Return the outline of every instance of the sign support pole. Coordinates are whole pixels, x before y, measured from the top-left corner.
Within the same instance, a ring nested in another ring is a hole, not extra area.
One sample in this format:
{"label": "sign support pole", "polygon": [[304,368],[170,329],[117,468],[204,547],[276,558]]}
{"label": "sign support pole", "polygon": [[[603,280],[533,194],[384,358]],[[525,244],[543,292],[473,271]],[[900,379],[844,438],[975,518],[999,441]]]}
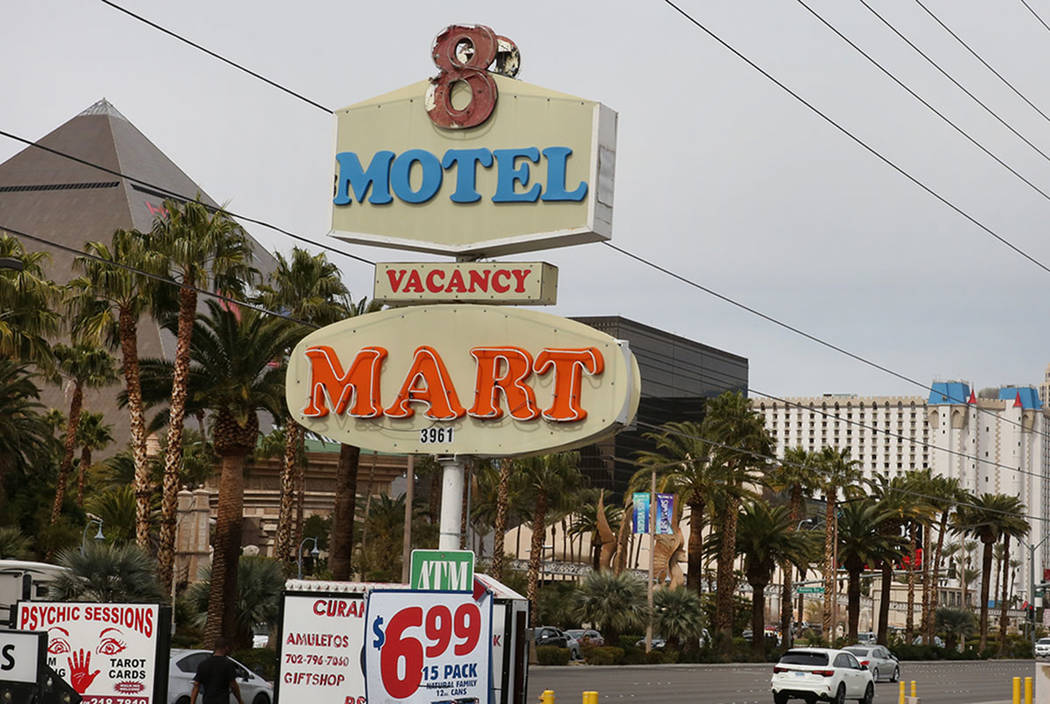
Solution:
{"label": "sign support pole", "polygon": [[656,473],[654,468],[651,473],[651,486],[649,511],[650,547],[647,597],[649,614],[646,631],[646,654],[652,650],[653,630],[653,608],[654,604],[653,587],[655,568],[656,515]]}
{"label": "sign support pole", "polygon": [[460,550],[460,529],[462,517],[462,503],[465,469],[463,460],[456,456],[445,456],[438,459],[443,468],[442,491],[439,528],[439,550]]}

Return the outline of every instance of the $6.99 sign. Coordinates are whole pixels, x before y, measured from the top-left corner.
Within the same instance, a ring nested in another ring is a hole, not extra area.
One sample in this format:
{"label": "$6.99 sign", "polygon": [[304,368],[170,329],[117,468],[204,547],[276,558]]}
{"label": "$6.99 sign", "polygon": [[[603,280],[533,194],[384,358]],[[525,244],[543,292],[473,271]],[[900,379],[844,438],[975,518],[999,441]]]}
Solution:
{"label": "$6.99 sign", "polygon": [[369,701],[428,704],[438,700],[475,700],[481,703],[488,702],[491,634],[491,599],[487,593],[479,602],[469,593],[375,590],[369,595],[366,619],[367,639],[365,650],[366,694]]}

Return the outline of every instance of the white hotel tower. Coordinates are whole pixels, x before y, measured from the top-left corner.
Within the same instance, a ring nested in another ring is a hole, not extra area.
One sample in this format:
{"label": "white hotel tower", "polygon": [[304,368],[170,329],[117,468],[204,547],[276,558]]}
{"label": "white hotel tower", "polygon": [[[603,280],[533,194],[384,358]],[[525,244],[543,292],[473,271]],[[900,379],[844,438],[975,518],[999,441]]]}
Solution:
{"label": "white hotel tower", "polygon": [[[858,397],[854,395],[832,395],[774,400],[762,398],[751,399],[752,407],[761,413],[775,442],[777,457],[794,446],[816,451],[827,445],[850,449],[867,479],[880,472],[892,477],[927,467],[936,475],[958,478],[962,487],[976,494],[1001,493],[1019,496],[1030,518],[1031,532],[1026,544],[1038,544],[1046,535],[1050,504],[1050,424],[1035,387],[1007,386],[995,390],[995,398],[978,398],[967,381],[933,382],[929,397]],[[1017,578],[1018,592],[1028,593],[1028,550],[1015,547],[1010,553],[1024,562]],[[1043,581],[1043,569],[1050,566],[1050,539],[1036,555],[1036,581]]]}

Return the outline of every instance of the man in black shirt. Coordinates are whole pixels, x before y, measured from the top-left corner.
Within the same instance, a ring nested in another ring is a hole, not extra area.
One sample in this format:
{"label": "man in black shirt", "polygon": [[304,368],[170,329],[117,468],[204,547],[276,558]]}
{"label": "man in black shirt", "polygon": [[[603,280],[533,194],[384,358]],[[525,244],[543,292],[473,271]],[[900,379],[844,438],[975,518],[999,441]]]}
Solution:
{"label": "man in black shirt", "polygon": [[229,704],[229,698],[231,691],[239,704],[243,704],[239,686],[236,679],[236,666],[227,656],[229,651],[228,642],[221,637],[216,640],[214,654],[201,662],[197,669],[191,694],[190,704],[197,704],[198,691],[202,692],[202,704]]}

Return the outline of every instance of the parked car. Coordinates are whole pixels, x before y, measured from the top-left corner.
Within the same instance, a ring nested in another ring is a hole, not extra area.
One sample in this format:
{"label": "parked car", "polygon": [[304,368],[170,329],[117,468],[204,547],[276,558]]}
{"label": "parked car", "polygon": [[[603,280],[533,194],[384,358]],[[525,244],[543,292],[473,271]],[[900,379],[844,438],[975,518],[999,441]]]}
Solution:
{"label": "parked car", "polygon": [[1050,638],[1044,637],[1036,641],[1035,648],[1035,657],[1050,657]]}
{"label": "parked car", "polygon": [[[666,640],[662,635],[655,634],[652,639],[652,649],[663,649],[667,645]],[[698,644],[701,649],[711,641],[711,637],[709,631],[704,627],[698,639]],[[635,642],[635,647],[645,647],[645,639],[643,638]]]}
{"label": "parked car", "polygon": [[534,634],[534,639],[537,647],[542,646],[553,646],[567,648],[570,652],[570,659],[581,659],[580,643],[577,639],[568,633],[557,628],[551,627],[540,627],[535,629]]}
{"label": "parked car", "polygon": [[877,682],[881,679],[887,678],[891,683],[900,680],[900,668],[898,659],[886,647],[875,644],[858,644],[844,648],[845,650],[855,655],[862,665],[867,666],[872,674],[873,681]]}
{"label": "parked car", "polygon": [[[168,704],[189,704],[194,677],[200,663],[212,654],[209,650],[195,650],[171,649],[170,654],[168,685]],[[273,700],[273,688],[271,684],[239,662],[231,658],[236,667],[237,677],[243,701],[247,704],[270,704]],[[236,700],[231,693],[230,700],[231,704],[236,704]]]}
{"label": "parked car", "polygon": [[587,642],[596,647],[600,647],[605,645],[604,637],[597,630],[591,629],[569,629],[565,632],[573,637],[582,644]]}
{"label": "parked car", "polygon": [[810,702],[820,699],[841,704],[847,699],[854,699],[866,704],[872,704],[875,690],[871,674],[850,651],[820,648],[799,648],[787,650],[774,667],[771,683],[774,704],[785,704],[790,698],[803,699]]}

